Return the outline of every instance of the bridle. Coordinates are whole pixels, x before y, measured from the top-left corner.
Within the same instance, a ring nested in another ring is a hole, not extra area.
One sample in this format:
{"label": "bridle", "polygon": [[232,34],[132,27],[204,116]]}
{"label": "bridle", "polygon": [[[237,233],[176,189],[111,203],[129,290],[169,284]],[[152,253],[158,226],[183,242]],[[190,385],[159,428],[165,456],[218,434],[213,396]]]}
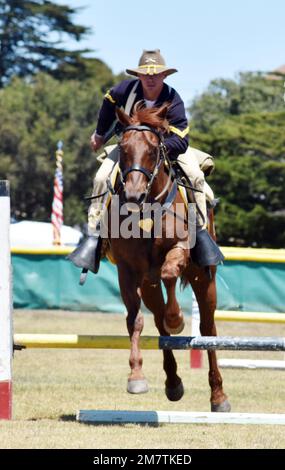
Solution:
{"label": "bridle", "polygon": [[115,189],[112,183],[110,174],[106,181],[108,190],[101,194],[93,196],[88,196],[83,199],[87,200],[91,200],[99,198],[109,193],[112,195],[118,194],[122,190],[124,190],[126,183],[126,179],[129,173],[136,171],[143,173],[148,180],[147,186],[142,199],[138,204],[141,207],[145,202],[151,189],[153,182],[157,175],[160,167],[163,162],[168,162],[169,174],[168,180],[161,193],[154,198],[156,202],[165,194],[169,187],[172,181],[172,187],[163,206],[171,205],[176,195],[177,189],[177,184],[175,178],[175,174],[167,154],[162,134],[154,128],[146,125],[129,125],[122,130],[122,134],[132,130],[140,132],[148,131],[154,134],[158,137],[158,143],[156,161],[153,171],[139,165],[135,164],[123,170],[121,166],[121,140],[118,144],[119,150],[119,157],[118,161],[119,171],[119,183]]}
{"label": "bridle", "polygon": [[[136,131],[141,132],[146,131],[150,132],[154,134],[158,137],[158,142],[159,144],[157,148],[156,162],[152,171],[138,164],[135,164],[123,170],[121,164],[121,152],[119,151],[119,158],[118,162],[119,168],[119,174],[121,189],[124,190],[127,176],[132,172],[137,171],[145,175],[148,181],[147,185],[139,204],[140,205],[144,204],[150,192],[153,182],[157,175],[162,162],[164,162],[166,158],[166,149],[164,143],[162,134],[154,128],[144,125],[131,125],[124,128],[122,132],[124,134],[129,131]],[[119,144],[119,149],[120,151],[120,142]]]}

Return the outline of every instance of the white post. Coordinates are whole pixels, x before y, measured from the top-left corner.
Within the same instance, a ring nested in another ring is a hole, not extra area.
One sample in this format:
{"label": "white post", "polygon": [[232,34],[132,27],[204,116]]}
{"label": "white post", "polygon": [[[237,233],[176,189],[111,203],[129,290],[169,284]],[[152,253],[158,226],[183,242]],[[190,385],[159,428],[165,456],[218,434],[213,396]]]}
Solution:
{"label": "white post", "polygon": [[[199,336],[201,335],[200,330],[200,315],[199,308],[196,297],[194,291],[192,291],[192,328],[191,335],[194,336]],[[201,350],[197,350],[191,349],[190,352],[190,367],[193,368],[200,368],[202,367],[203,355],[203,351]]]}
{"label": "white post", "polygon": [[0,419],[11,419],[12,415],[12,367],[13,345],[12,316],[12,288],[10,242],[10,194],[8,181],[0,181]]}

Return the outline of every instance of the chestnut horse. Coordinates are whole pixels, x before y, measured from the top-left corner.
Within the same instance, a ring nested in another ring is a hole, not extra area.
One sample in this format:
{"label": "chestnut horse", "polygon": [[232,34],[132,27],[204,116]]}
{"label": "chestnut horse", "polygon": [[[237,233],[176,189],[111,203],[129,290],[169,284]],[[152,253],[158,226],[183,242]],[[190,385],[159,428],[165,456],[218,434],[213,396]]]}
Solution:
{"label": "chestnut horse", "polygon": [[[216,329],[214,319],[216,300],[215,267],[211,267],[211,276],[192,262],[189,251],[189,237],[185,217],[174,216],[184,200],[177,189],[177,184],[172,172],[170,162],[166,163],[166,154],[163,142],[163,135],[167,132],[168,124],[166,120],[167,106],[148,109],[137,107],[132,117],[117,108],[117,116],[124,128],[119,146],[119,177],[112,191],[118,195],[120,206],[125,205],[130,208],[134,202],[141,214],[147,202],[157,201],[163,208],[159,218],[161,223],[161,236],[151,236],[144,238],[143,233],[152,230],[152,218],[139,224],[139,237],[132,236],[127,238],[109,235],[110,253],[117,265],[119,282],[122,299],[127,309],[127,326],[131,342],[129,363],[131,370],[128,380],[127,390],[131,393],[143,393],[148,391],[148,385],[142,370],[143,360],[139,345],[140,336],[143,329],[143,316],[140,310],[141,300],[154,315],[155,324],[161,336],[180,333],[184,327],[183,315],[179,307],[175,294],[176,281],[180,276],[186,284],[190,282],[195,293],[200,310],[201,322],[201,335],[216,336]],[[217,365],[216,351],[208,351],[209,367],[209,382],[211,390],[211,411],[230,411],[230,406],[222,386],[222,378]],[[172,350],[163,350],[164,360],[163,364],[166,375],[165,392],[169,400],[176,401],[182,398],[184,390],[181,378],[177,374],[177,366]],[[166,288],[167,300],[165,304],[162,291],[161,280]],[[113,221],[109,210],[109,233],[111,233]],[[120,222],[126,221],[126,215],[120,215]],[[175,230],[169,230],[172,225],[175,219]]]}

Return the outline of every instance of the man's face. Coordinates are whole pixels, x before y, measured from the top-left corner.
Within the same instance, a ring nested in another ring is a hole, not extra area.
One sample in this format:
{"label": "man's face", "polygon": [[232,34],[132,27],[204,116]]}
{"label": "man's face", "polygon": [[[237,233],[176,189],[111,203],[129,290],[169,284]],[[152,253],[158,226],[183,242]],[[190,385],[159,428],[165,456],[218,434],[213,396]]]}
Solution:
{"label": "man's face", "polygon": [[138,78],[140,79],[144,92],[150,93],[152,95],[158,97],[161,91],[163,86],[163,82],[166,77],[165,73],[158,73],[160,74],[148,75],[138,74]]}

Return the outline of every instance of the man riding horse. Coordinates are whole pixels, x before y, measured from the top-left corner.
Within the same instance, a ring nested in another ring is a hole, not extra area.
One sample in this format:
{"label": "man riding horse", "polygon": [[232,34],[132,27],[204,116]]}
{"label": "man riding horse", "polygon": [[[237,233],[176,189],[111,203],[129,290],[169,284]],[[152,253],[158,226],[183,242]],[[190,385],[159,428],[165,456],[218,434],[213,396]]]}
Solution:
{"label": "man riding horse", "polygon": [[[196,245],[191,251],[191,256],[199,266],[211,266],[219,264],[223,259],[223,255],[207,231],[207,216],[204,174],[199,165],[197,155],[204,160],[212,159],[209,155],[188,147],[188,134],[189,130],[183,101],[175,89],[164,83],[164,79],[169,75],[178,71],[174,68],[167,67],[158,49],[150,51],[143,51],[138,67],[134,69],[126,69],[127,73],[136,77],[136,79],[124,80],[106,93],[100,110],[97,128],[91,138],[91,147],[97,152],[103,145],[106,140],[106,135],[111,135],[120,132],[120,124],[117,119],[116,108],[122,108],[127,115],[131,116],[135,106],[140,100],[146,108],[159,107],[166,103],[168,104],[168,110],[166,118],[169,123],[169,133],[164,136],[164,143],[169,160],[177,163],[188,179],[192,188],[196,205],[196,222],[197,226]],[[91,204],[88,215],[88,236],[70,256],[71,261],[77,266],[82,268],[85,273],[89,270],[95,273],[99,270],[101,245],[100,232],[100,227],[105,207],[105,196],[108,191],[107,181],[119,156],[118,145],[107,148],[105,158],[95,177]]]}

